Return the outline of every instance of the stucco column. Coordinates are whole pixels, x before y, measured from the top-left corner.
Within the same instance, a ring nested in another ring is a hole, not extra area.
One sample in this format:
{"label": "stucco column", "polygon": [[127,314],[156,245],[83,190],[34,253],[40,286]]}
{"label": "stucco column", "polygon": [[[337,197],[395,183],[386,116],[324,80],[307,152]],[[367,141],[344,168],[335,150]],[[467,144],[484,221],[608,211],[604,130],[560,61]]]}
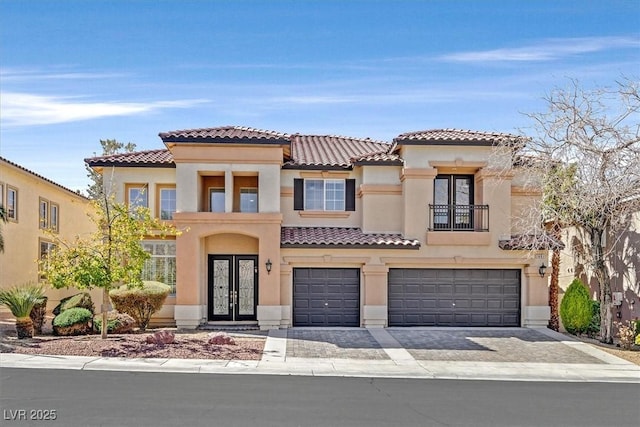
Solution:
{"label": "stucco column", "polygon": [[548,268],[544,277],[540,277],[538,270],[538,265],[534,266],[528,266],[524,268],[524,287],[523,292],[525,298],[523,302],[522,327],[547,327],[550,317],[550,308],[548,302],[548,280],[552,270]]}
{"label": "stucco column", "polygon": [[[200,240],[196,233],[185,232],[176,238],[176,302],[174,314],[177,328],[183,328],[192,329],[196,327],[200,324],[203,317],[204,306],[202,301],[201,290],[201,286],[202,258],[200,247]],[[177,228],[182,228],[180,222],[180,213],[176,213],[174,216]]]}
{"label": "stucco column", "polygon": [[388,267],[385,265],[379,265],[367,264],[362,267],[363,281],[364,283],[362,289],[364,294],[363,303],[363,326],[368,328],[385,327],[387,324],[388,304],[387,306]]}
{"label": "stucco column", "polygon": [[[259,325],[261,329],[268,329],[279,328],[282,318],[280,262],[280,224],[274,223],[269,226],[269,228],[260,239],[259,244],[259,282],[257,316]],[[266,266],[267,259],[271,261],[271,271],[267,273]]]}
{"label": "stucco column", "polygon": [[434,178],[437,176],[437,169],[433,168],[404,168],[401,173],[404,212],[403,219],[403,235],[407,238],[414,238],[424,242],[428,226],[428,204],[432,202],[433,195]]}
{"label": "stucco column", "polygon": [[280,296],[282,317],[280,327],[285,328],[292,326],[292,306],[293,282],[293,268],[288,264],[280,264]]}

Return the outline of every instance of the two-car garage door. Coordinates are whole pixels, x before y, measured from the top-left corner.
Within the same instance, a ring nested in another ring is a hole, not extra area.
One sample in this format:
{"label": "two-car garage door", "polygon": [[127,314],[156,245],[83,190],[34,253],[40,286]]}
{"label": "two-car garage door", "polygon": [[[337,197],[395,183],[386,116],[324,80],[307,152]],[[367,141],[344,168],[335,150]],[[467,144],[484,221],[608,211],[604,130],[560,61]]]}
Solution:
{"label": "two-car garage door", "polygon": [[388,316],[389,326],[520,326],[520,270],[504,269],[390,269],[388,283]]}
{"label": "two-car garage door", "polygon": [[[388,326],[520,326],[520,270],[514,269],[390,269],[388,276]],[[360,270],[356,268],[293,268],[293,326],[360,326]]]}

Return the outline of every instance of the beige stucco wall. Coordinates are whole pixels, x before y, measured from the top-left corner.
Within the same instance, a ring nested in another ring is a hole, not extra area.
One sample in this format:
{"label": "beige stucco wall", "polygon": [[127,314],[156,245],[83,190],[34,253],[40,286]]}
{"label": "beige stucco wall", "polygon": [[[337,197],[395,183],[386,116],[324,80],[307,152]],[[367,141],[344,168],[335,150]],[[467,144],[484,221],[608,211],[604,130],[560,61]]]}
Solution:
{"label": "beige stucco wall", "polygon": [[[21,168],[0,159],[0,181],[5,199],[2,203],[6,203],[6,189],[8,185],[18,190],[18,220],[1,225],[5,244],[5,251],[0,253],[0,287],[5,288],[16,285],[39,281],[37,260],[39,259],[41,240],[52,242],[52,238],[39,225],[39,202],[42,198],[59,205],[59,231],[57,235],[64,240],[73,241],[77,235],[86,239],[95,229],[88,215],[91,208],[88,200],[72,191],[65,189]],[[56,306],[60,299],[78,292],[77,288],[56,290],[46,286],[49,310]],[[101,300],[100,291],[95,291],[91,293],[97,306]],[[3,306],[0,310],[7,311]]]}

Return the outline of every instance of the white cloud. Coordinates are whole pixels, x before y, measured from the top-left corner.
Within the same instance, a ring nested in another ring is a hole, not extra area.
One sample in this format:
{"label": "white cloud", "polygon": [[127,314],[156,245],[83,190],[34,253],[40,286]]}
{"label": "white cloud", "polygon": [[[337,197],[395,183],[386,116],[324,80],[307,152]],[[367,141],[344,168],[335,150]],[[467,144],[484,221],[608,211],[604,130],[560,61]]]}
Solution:
{"label": "white cloud", "polygon": [[640,48],[640,39],[637,35],[632,37],[589,37],[579,38],[549,39],[537,44],[523,47],[453,53],[441,56],[437,58],[444,61],[461,62],[511,62],[534,61],[548,61],[572,55],[627,48]]}
{"label": "white cloud", "polygon": [[96,119],[105,117],[124,116],[148,113],[162,109],[177,108],[186,108],[208,102],[209,101],[201,99],[166,101],[158,101],[146,103],[124,102],[82,102],[75,98],[37,95],[33,94],[12,92],[3,92],[0,98],[0,115],[2,116],[3,126],[23,126],[51,124]]}

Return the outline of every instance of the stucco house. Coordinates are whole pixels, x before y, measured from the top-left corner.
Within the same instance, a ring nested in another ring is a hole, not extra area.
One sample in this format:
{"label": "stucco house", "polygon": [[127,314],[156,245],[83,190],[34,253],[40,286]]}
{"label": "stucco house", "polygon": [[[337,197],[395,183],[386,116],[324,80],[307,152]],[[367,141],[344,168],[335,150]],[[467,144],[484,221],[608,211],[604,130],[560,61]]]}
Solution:
{"label": "stucco house", "polygon": [[548,256],[549,242],[538,245],[520,234],[511,218],[540,195],[523,187],[518,170],[511,167],[511,156],[500,156],[498,148],[510,147],[519,137],[508,134],[446,129],[405,133],[388,142],[342,136],[292,134],[235,126],[160,132],[165,148],[85,159],[88,164],[107,178],[119,201],[148,206],[156,216],[172,222],[184,232],[174,240],[148,240],[143,243],[152,256],[144,277],[162,280],[175,287],[161,315],[181,328],[195,328],[204,324],[256,325],[263,329],[297,326],[344,326],[379,327],[412,325],[435,326],[505,326],[546,327],[549,317],[547,278],[539,273]]}
{"label": "stucco house", "polygon": [[[0,156],[0,203],[5,207],[7,214],[7,222],[1,225],[5,246],[4,252],[0,252],[0,287],[5,288],[30,282],[35,283],[40,281],[37,261],[48,253],[54,245],[50,232],[68,241],[73,241],[76,236],[86,237],[94,231],[95,226],[88,216],[91,208],[87,198],[38,174]],[[58,300],[79,291],[75,289],[54,290],[47,286],[48,305],[51,310],[60,301]],[[9,312],[5,307],[0,307],[1,312]]]}
{"label": "stucco house", "polygon": [[[640,211],[636,209],[630,209],[630,219],[628,227],[614,233],[609,231],[605,238],[605,258],[609,273],[614,306],[612,315],[615,322],[625,322],[640,318]],[[598,300],[599,286],[594,274],[586,258],[582,255],[586,249],[584,244],[590,240],[578,230],[572,228],[563,231],[562,240],[568,244],[561,252],[559,278],[560,291],[562,297],[573,279],[577,277],[590,288],[592,299]],[[637,198],[632,200],[637,202]]]}

